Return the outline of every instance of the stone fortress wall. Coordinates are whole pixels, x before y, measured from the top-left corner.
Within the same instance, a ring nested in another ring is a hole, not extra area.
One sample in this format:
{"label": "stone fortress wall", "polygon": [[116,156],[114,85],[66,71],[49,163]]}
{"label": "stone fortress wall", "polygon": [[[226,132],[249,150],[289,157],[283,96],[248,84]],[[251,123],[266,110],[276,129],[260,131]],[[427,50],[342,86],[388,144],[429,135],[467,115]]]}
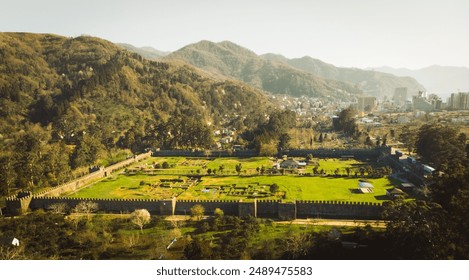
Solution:
{"label": "stone fortress wall", "polygon": [[[332,218],[355,219],[381,219],[382,205],[377,203],[338,201],[302,201],[284,202],[280,200],[257,200],[251,201],[233,200],[229,201],[223,200],[178,200],[174,198],[170,200],[117,199],[94,199],[59,197],[63,194],[75,191],[98,179],[105,177],[118,170],[126,167],[131,164],[150,157],[153,153],[149,152],[131,158],[92,173],[57,187],[49,189],[34,195],[24,192],[6,199],[7,212],[11,214],[19,214],[25,212],[29,209],[50,209],[52,204],[65,203],[70,210],[82,201],[92,201],[98,204],[98,211],[102,211],[114,213],[131,212],[137,209],[146,209],[155,215],[190,215],[190,210],[194,205],[199,204],[203,206],[207,215],[213,214],[216,208],[223,210],[226,215],[249,216],[289,220],[297,218]],[[379,147],[374,149],[336,150],[321,149],[317,150],[291,150],[285,153],[289,156],[305,156],[310,153],[315,157],[323,157],[338,158],[342,157],[369,158],[376,159],[390,153],[390,147]],[[204,152],[178,151],[155,151],[152,156],[203,156]],[[232,154],[227,153],[219,156],[251,156],[252,151],[240,151]],[[210,156],[218,156],[215,151]]]}

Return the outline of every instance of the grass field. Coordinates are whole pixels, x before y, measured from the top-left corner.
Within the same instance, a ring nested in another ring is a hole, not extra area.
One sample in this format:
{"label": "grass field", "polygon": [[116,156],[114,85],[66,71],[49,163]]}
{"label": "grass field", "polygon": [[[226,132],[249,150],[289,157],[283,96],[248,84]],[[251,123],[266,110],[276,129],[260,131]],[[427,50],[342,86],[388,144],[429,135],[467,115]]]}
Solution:
{"label": "grass field", "polygon": [[[393,183],[386,178],[372,179],[367,180],[374,186],[373,193],[361,193],[357,192],[359,178],[351,177],[316,176],[284,175],[258,175],[256,168],[263,166],[269,169],[273,163],[272,159],[261,157],[244,159],[230,158],[200,158],[166,157],[164,158],[150,158],[129,168],[141,172],[127,173],[123,172],[104,179],[69,195],[70,197],[85,198],[153,199],[167,199],[175,196],[179,199],[214,199],[227,200],[252,199],[257,198],[261,199],[308,200],[344,201],[361,202],[372,202],[379,203],[387,200],[386,189],[392,187]],[[320,167],[330,174],[339,167],[340,174],[345,174],[345,168],[349,167],[355,170],[366,164],[355,160],[326,159],[317,161]],[[204,169],[199,174],[206,174],[207,168],[218,169],[220,165],[224,166],[224,175],[204,176],[195,184],[187,188],[182,186],[188,181],[188,177],[180,174],[189,175],[189,170]],[[165,174],[150,175],[141,173],[147,170],[154,170],[153,166],[157,163],[161,164],[166,161],[172,168],[164,170]],[[240,176],[236,175],[235,166],[240,163],[244,170],[251,170],[248,172],[242,172]],[[279,186],[278,192],[272,194],[269,187],[274,183]],[[308,166],[306,170],[310,174],[313,166]]]}
{"label": "grass field", "polygon": [[169,163],[170,168],[166,170],[158,170],[162,173],[181,173],[191,171],[194,173],[198,170],[204,173],[209,169],[214,169],[219,170],[221,165],[224,169],[224,173],[232,174],[236,174],[236,165],[241,163],[243,172],[245,170],[250,173],[255,172],[256,168],[262,166],[269,168],[273,166],[273,161],[266,157],[240,158],[196,158],[174,157],[151,157],[137,166],[141,168],[148,168],[152,165],[161,164],[165,162]]}
{"label": "grass field", "polygon": [[[236,188],[251,186],[254,192],[269,192],[269,186],[275,183],[280,187],[279,191],[286,193],[285,200],[322,200],[345,201],[368,202],[381,202],[386,199],[386,189],[393,186],[387,178],[373,179],[368,180],[374,187],[374,192],[365,194],[356,192],[358,185],[358,178],[311,177],[292,175],[276,176],[255,176],[243,177],[233,176],[221,177],[205,176],[199,185],[181,194],[178,198],[185,199],[192,199],[195,197],[202,199],[241,199],[246,197],[248,189],[247,188],[244,195],[239,191],[234,193],[240,195],[233,195],[233,187],[227,194],[226,187],[222,190],[215,188],[217,186],[231,186],[236,183]],[[283,197],[268,196],[264,199],[278,199]],[[208,187],[211,187],[208,192],[201,192]]]}
{"label": "grass field", "polygon": [[[199,174],[206,174],[208,169],[215,170],[219,173],[220,166],[223,166],[223,174],[237,174],[236,169],[236,165],[240,163],[242,167],[241,174],[255,174],[257,173],[256,169],[263,166],[266,168],[271,168],[274,163],[274,159],[265,157],[241,158],[196,158],[174,157],[152,157],[134,166],[134,168],[141,169],[151,169],[153,165],[160,164],[167,162],[170,167],[167,169],[161,169],[155,170],[155,173],[160,174]],[[306,169],[306,171],[311,173],[314,166],[317,166],[319,170],[323,168],[326,173],[331,174],[337,169],[339,169],[339,174],[346,174],[345,170],[347,167],[351,168],[351,174],[367,164],[353,159],[342,160],[344,159],[315,159]]]}
{"label": "grass field", "polygon": [[[128,175],[120,174],[105,179],[93,184],[74,193],[68,196],[79,198],[108,198],[131,199],[165,199],[170,198],[182,192],[182,190],[175,188],[164,188],[151,186],[161,181],[158,176],[138,175],[126,176]],[[178,178],[178,176],[164,176],[165,179],[171,179]],[[140,185],[143,180],[144,184]]]}

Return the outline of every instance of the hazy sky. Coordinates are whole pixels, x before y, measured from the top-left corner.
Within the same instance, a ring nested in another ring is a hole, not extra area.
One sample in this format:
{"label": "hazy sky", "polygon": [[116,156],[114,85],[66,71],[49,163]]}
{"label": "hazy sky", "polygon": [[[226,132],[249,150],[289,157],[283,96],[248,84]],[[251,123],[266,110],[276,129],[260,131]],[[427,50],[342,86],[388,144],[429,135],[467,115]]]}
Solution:
{"label": "hazy sky", "polygon": [[174,51],[188,44],[204,40],[218,41],[229,40],[260,54],[269,52],[282,54],[290,58],[308,55],[338,66],[357,67],[361,68],[382,66],[403,67],[415,69],[435,64],[447,66],[469,66],[469,0],[283,0],[231,0],[131,0],[80,0],[76,1],[62,0],[0,0],[0,31],[14,31],[52,33],[69,36],[88,34],[116,42],[130,43],[136,46],[151,46],[162,51]]}

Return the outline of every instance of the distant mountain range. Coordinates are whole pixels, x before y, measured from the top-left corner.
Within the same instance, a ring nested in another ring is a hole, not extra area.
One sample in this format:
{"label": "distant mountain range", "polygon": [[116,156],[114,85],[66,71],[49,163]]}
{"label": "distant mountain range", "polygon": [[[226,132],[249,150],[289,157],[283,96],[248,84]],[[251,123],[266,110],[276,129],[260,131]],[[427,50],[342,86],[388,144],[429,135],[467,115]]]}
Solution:
{"label": "distant mountain range", "polygon": [[435,93],[443,97],[447,97],[452,93],[460,91],[465,92],[469,92],[469,68],[462,67],[444,66],[433,65],[428,67],[417,70],[411,70],[403,68],[398,69],[389,67],[384,67],[374,68],[374,70],[388,73],[399,76],[408,76],[414,78],[425,86],[426,90],[430,93]]}
{"label": "distant mountain range", "polygon": [[320,60],[307,56],[300,58],[288,59],[280,55],[274,54],[266,54],[261,57],[273,61],[279,61],[287,64],[294,68],[325,78],[350,83],[355,85],[363,91],[367,95],[379,97],[387,96],[388,97],[392,97],[396,88],[401,87],[407,87],[410,94],[415,94],[419,91],[425,88],[413,78],[409,77],[398,77],[392,74],[369,70],[364,70],[356,68],[347,68],[337,67],[331,64],[326,63]]}
{"label": "distant mountain range", "polygon": [[421,90],[437,94],[444,98],[455,92],[462,91],[469,92],[469,68],[462,67],[440,66],[435,65],[417,70],[412,70],[400,68],[383,67],[364,69],[338,67],[308,56],[290,59],[278,54],[270,54],[258,55],[248,49],[228,41],[217,43],[206,41],[201,41],[197,43],[188,45],[172,53],[164,52],[148,47],[138,48],[128,44],[119,44],[120,46],[137,53],[148,59],[155,60],[171,61],[178,60],[192,65],[217,78],[236,79],[266,91],[276,94],[285,94],[297,96],[329,97],[333,99],[350,100],[355,96],[363,94],[381,98],[385,96],[391,99],[397,87],[408,87],[408,98]]}
{"label": "distant mountain range", "polygon": [[391,97],[396,87],[407,87],[410,94],[414,94],[425,88],[414,79],[409,77],[397,77],[391,74],[368,70],[364,70],[353,68],[341,68],[310,57],[288,59],[281,55],[273,54],[258,55],[248,49],[227,41],[216,43],[208,41],[202,41],[185,47],[161,57],[150,56],[141,49],[125,45],[121,46],[136,52],[149,59],[157,59],[167,61],[179,60],[192,65],[203,70],[210,75],[220,78],[236,79],[266,91],[276,94],[286,94],[296,96],[328,97],[332,99],[351,100],[358,95],[370,95],[380,98],[384,96]]}
{"label": "distant mountain range", "polygon": [[285,94],[295,96],[307,96],[346,100],[351,100],[355,94],[361,94],[361,90],[352,84],[339,81],[326,79],[299,69],[294,68],[285,63],[266,59],[245,48],[228,41],[217,43],[206,41],[202,41],[197,43],[186,46],[162,58],[166,61],[180,60],[190,64],[216,76],[239,80],[263,90],[276,94]]}
{"label": "distant mountain range", "polygon": [[131,51],[135,52],[139,54],[143,57],[147,59],[154,60],[167,55],[171,52],[166,52],[155,49],[152,47],[137,47],[130,44],[122,43],[116,43],[116,45],[117,45]]}

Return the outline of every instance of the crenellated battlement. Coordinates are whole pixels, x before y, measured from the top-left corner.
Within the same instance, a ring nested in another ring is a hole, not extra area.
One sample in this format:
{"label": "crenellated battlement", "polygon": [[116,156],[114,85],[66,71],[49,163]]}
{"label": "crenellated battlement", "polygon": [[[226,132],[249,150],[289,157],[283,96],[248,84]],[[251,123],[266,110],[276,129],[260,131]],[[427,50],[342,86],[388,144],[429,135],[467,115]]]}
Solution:
{"label": "crenellated battlement", "polygon": [[185,199],[178,200],[180,199],[176,200],[181,203],[238,203],[241,201],[237,200],[200,200],[196,199],[192,200],[183,200]]}
{"label": "crenellated battlement", "polygon": [[[50,188],[34,195],[25,192],[6,198],[7,210],[13,214],[19,214],[31,209],[50,209],[52,204],[65,203],[69,208],[73,208],[82,201],[91,201],[97,203],[100,211],[113,212],[132,211],[143,208],[160,215],[187,214],[195,204],[201,204],[205,209],[205,214],[213,214],[216,208],[220,208],[225,214],[243,216],[250,215],[260,217],[287,219],[310,217],[339,218],[366,219],[380,219],[383,204],[368,202],[336,201],[304,200],[299,200],[291,202],[270,199],[262,200],[253,199],[248,201],[238,200],[211,200],[203,199],[179,200],[175,198],[166,200],[133,198],[129,199],[97,198],[83,198],[61,197],[65,193],[78,190],[93,181],[109,175],[114,171],[125,167],[137,161],[149,157],[151,153],[145,153],[99,170],[57,187]],[[322,155],[332,154],[337,155],[364,155],[369,156],[388,152],[388,149],[377,148],[375,149],[351,150],[292,150],[293,153],[308,153],[315,152]]]}
{"label": "crenellated battlement", "polygon": [[297,200],[296,203],[301,204],[323,204],[342,205],[358,205],[377,206],[382,206],[382,204],[378,203],[368,202],[364,202],[344,201],[322,201],[304,200]]}
{"label": "crenellated battlement", "polygon": [[7,198],[7,206],[11,211],[11,213],[19,214],[29,209],[50,209],[52,204],[65,203],[69,209],[76,207],[80,202],[87,201],[95,202],[98,206],[99,211],[112,212],[131,212],[135,210],[144,208],[155,214],[162,215],[172,215],[174,214],[185,215],[189,214],[193,206],[199,204],[203,206],[206,214],[213,214],[216,208],[223,210],[226,215],[246,216],[249,215],[258,217],[288,219],[317,217],[326,218],[365,219],[379,219],[381,215],[382,205],[378,203],[364,202],[336,201],[322,201],[302,200],[287,202],[280,200],[256,200],[252,201],[232,200],[178,200],[175,198],[166,200],[148,199],[121,199],[97,198],[52,197],[54,196],[41,197],[29,195],[20,198],[14,197]]}

